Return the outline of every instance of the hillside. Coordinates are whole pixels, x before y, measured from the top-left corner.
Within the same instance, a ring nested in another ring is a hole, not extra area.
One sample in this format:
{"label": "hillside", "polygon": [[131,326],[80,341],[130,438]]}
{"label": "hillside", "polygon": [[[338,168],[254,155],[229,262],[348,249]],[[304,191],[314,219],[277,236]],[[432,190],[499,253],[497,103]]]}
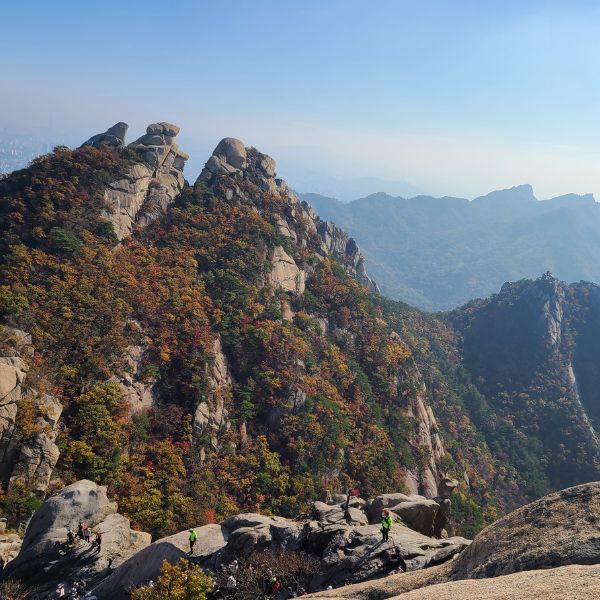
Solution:
{"label": "hillside", "polygon": [[105,485],[133,526],[158,536],[222,519],[237,512],[262,512],[296,518],[314,501],[357,486],[365,498],[393,490],[435,497],[443,473],[458,478],[461,487],[454,493],[452,531],[469,536],[503,512],[558,487],[599,477],[598,444],[591,422],[598,418],[598,403],[594,395],[595,325],[600,304],[596,285],[565,286],[551,278],[508,285],[499,295],[439,318],[379,296],[355,240],[300,201],[276,173],[275,160],[233,138],[222,139],[193,186],[182,177],[187,154],[174,142],[180,128],[165,122],[150,125],[145,136],[125,146],[127,125],[121,122],[75,150],[60,148],[0,181],[0,308],[2,316],[0,434],[2,493],[0,508],[11,524],[22,522],[47,494],[82,478]]}
{"label": "hillside", "polygon": [[535,277],[545,271],[551,271],[565,281],[600,281],[600,268],[597,260],[600,250],[600,208],[591,195],[580,196],[573,194],[542,201],[536,199],[530,186],[524,185],[506,190],[496,191],[471,201],[459,198],[419,196],[409,199],[376,194],[346,204],[315,194],[300,195],[324,218],[331,220],[354,236],[366,254],[367,264],[385,295],[402,300],[426,310],[446,310],[454,308],[474,298],[487,296],[497,291],[504,282]]}

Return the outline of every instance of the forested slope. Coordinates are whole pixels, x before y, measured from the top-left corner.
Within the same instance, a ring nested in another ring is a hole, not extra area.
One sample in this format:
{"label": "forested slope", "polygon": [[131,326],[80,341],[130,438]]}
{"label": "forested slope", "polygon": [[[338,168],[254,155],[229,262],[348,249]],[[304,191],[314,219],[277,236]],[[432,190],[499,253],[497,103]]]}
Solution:
{"label": "forested slope", "polygon": [[[496,351],[504,364],[519,343],[506,328],[504,337],[490,336],[485,316],[500,299],[477,303],[441,319],[379,296],[354,239],[320,218],[276,177],[274,160],[230,137],[220,142],[194,186],[183,180],[182,169],[187,156],[173,143],[179,128],[162,122],[127,147],[122,123],[76,150],[60,148],[0,181],[2,350],[8,393],[1,412],[0,447],[4,457],[1,507],[12,521],[20,521],[44,494],[85,476],[107,486],[133,524],[158,536],[243,511],[271,512],[292,517],[302,513],[310,500],[357,486],[365,496],[404,490],[434,496],[442,472],[458,477],[462,483],[453,500],[456,529],[470,535],[498,513],[538,494],[539,490],[598,475],[596,437],[583,431],[586,413],[556,381],[515,379],[509,392],[510,411],[498,385],[507,385],[495,362]],[[583,350],[573,353],[582,391],[594,386],[595,338],[568,332],[564,337]],[[565,415],[575,423],[555,423],[550,446],[536,436],[546,417],[545,406],[569,398]],[[526,404],[540,419],[535,423],[520,414],[519,397],[535,384],[538,394]],[[542,330],[531,331],[531,349],[546,343]],[[59,402],[58,417],[47,414],[48,396]],[[586,396],[585,407],[596,418],[594,398]],[[547,364],[534,351],[531,360],[544,369]],[[584,318],[585,302],[569,323]],[[518,370],[521,358],[514,356],[510,365]],[[584,460],[586,469],[571,468]]]}

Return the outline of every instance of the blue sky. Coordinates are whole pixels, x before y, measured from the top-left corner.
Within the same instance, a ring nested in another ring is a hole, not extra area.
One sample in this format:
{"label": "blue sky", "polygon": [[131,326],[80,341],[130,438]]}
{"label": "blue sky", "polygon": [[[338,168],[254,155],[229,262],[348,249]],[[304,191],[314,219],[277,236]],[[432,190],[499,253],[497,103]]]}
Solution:
{"label": "blue sky", "polygon": [[22,1],[3,5],[0,14],[0,125],[14,128],[47,127],[70,140],[84,139],[122,119],[131,124],[131,139],[141,133],[147,123],[163,119],[181,125],[180,144],[193,153],[188,174],[191,179],[221,137],[234,136],[276,157],[280,172],[300,188],[310,172],[344,178],[369,176],[407,181],[424,192],[472,197],[496,188],[530,182],[540,198],[571,192],[594,192],[600,200],[600,59],[600,2],[452,1],[447,2],[266,0],[194,1]]}

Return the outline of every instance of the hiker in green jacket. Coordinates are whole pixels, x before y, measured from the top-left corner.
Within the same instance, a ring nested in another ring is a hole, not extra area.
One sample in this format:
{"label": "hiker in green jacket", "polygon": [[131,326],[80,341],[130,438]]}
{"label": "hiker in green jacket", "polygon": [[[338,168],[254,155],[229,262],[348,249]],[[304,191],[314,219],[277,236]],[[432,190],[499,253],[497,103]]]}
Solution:
{"label": "hiker in green jacket", "polygon": [[388,538],[393,521],[389,509],[385,508],[383,512],[383,517],[381,530],[382,536],[382,542],[388,541]]}
{"label": "hiker in green jacket", "polygon": [[190,550],[189,554],[192,555],[193,553],[194,546],[197,539],[197,534],[195,530],[193,529],[189,529],[190,534],[189,537]]}

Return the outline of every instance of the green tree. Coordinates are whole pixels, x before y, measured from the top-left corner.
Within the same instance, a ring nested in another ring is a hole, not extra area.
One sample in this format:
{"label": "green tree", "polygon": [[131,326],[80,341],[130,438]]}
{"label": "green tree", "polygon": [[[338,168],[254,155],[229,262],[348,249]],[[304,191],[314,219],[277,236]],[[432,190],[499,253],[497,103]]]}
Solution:
{"label": "green tree", "polygon": [[198,566],[190,564],[182,557],[177,564],[173,565],[165,560],[162,566],[154,587],[143,586],[133,591],[131,595],[131,600],[204,600],[212,587],[212,580]]}

